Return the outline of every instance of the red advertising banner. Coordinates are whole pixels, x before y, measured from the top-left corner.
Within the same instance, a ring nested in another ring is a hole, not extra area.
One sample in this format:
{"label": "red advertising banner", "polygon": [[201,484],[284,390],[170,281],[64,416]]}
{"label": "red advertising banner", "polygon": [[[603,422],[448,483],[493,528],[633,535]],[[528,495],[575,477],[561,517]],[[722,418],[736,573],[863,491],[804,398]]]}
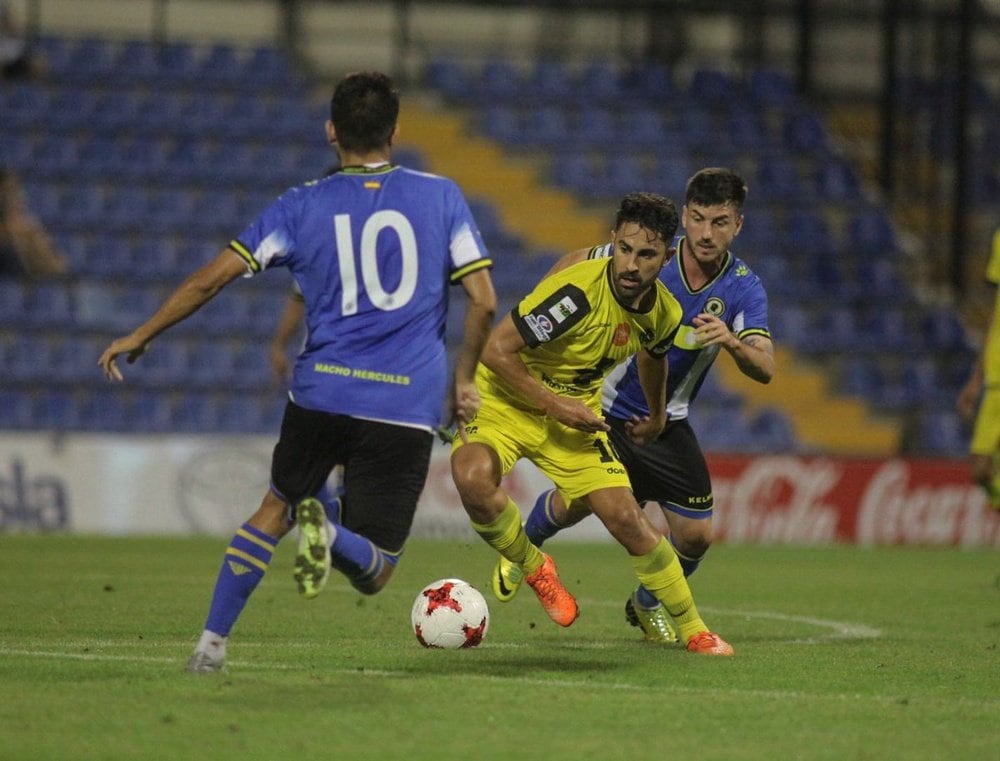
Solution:
{"label": "red advertising banner", "polygon": [[864,545],[906,544],[968,546],[1000,546],[1000,514],[991,508],[983,491],[970,481],[966,461],[957,459],[862,459],[784,456],[740,456],[710,455],[709,460],[715,498],[713,525],[718,539],[738,543],[854,543]]}

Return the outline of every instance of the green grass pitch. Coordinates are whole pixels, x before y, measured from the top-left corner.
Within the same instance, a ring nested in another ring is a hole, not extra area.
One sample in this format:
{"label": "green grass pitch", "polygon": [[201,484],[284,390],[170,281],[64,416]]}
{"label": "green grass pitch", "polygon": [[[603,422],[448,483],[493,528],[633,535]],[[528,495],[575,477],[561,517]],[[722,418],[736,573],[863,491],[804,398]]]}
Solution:
{"label": "green grass pitch", "polygon": [[[1000,758],[1000,556],[995,550],[748,547],[716,546],[691,582],[703,617],[737,649],[733,659],[704,657],[644,643],[624,621],[623,602],[634,581],[625,552],[613,544],[550,543],[563,579],[581,602],[581,618],[565,631],[548,622],[529,589],[509,604],[493,602],[486,582],[493,555],[480,541],[412,541],[390,586],[377,597],[362,598],[337,575],[317,600],[301,600],[291,578],[294,538],[285,541],[230,640],[227,675],[187,675],[183,667],[201,627],[226,539],[120,538],[0,535],[0,760],[130,759],[512,759],[516,761],[575,759],[907,759],[976,760]],[[408,627],[411,602],[425,582],[456,575],[477,585],[491,602],[491,628],[482,647],[465,652],[421,649]]]}

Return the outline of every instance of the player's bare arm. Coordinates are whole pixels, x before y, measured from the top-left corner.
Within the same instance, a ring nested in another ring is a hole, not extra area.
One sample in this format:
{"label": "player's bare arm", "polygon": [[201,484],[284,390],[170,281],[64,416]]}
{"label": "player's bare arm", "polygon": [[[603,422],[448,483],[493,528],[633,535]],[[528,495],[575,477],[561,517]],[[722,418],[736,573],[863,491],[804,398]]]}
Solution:
{"label": "player's bare arm", "polygon": [[720,345],[728,351],[743,374],[763,384],[768,384],[773,377],[775,369],[773,343],[767,336],[752,334],[740,340],[720,318],[703,312],[693,319],[695,340],[702,346]]}
{"label": "player's bare arm", "polygon": [[586,432],[606,431],[611,428],[583,402],[556,394],[546,388],[530,374],[519,353],[528,346],[515,326],[512,317],[508,313],[491,332],[484,348],[481,361],[503,379],[507,384],[527,401],[541,410],[548,416],[569,427]]}
{"label": "player's bare arm", "polygon": [[127,355],[126,360],[129,364],[134,363],[146,350],[151,340],[173,325],[185,319],[210,300],[230,282],[246,273],[246,265],[235,252],[227,247],[216,258],[187,277],[148,320],[127,336],[117,339],[103,352],[98,362],[108,380],[122,381],[123,377],[115,359],[122,354]]}
{"label": "player's bare arm", "polygon": [[657,358],[642,349],[636,356],[638,377],[650,412],[645,416],[634,416],[625,423],[625,429],[632,440],[639,444],[649,443],[659,436],[667,422],[666,399],[666,383],[668,371],[666,357]]}
{"label": "player's bare arm", "polygon": [[573,265],[587,259],[589,248],[582,248],[571,252],[561,257],[550,269],[543,278],[544,279]]}
{"label": "player's bare arm", "polygon": [[276,385],[282,386],[287,382],[290,376],[290,365],[287,350],[288,345],[301,326],[304,314],[304,301],[301,295],[294,292],[289,298],[275,333],[269,346],[269,355]]}
{"label": "player's bare arm", "polygon": [[475,383],[475,369],[487,340],[497,307],[497,299],[489,271],[485,268],[466,275],[461,281],[467,297],[463,339],[456,361],[452,392],[447,404],[445,425],[449,427],[457,422],[464,423],[471,419],[479,409],[480,400]]}

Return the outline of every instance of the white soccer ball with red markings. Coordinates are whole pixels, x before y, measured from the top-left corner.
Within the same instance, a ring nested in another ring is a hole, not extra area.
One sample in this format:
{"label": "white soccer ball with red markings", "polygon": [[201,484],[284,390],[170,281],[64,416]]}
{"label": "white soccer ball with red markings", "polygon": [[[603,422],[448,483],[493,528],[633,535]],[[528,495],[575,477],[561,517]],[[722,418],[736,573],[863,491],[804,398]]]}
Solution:
{"label": "white soccer ball with red markings", "polygon": [[489,625],[489,611],[485,598],[474,586],[460,579],[449,578],[439,580],[425,586],[417,596],[412,607],[411,618],[413,630],[418,640],[424,647],[450,649],[470,648],[478,646],[486,635]]}

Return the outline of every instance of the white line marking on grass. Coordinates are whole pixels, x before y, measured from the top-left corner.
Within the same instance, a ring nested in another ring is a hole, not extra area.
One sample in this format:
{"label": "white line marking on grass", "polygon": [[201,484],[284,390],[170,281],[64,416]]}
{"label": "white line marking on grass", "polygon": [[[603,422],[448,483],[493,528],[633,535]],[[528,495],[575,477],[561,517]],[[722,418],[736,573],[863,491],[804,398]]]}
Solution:
{"label": "white line marking on grass", "polygon": [[698,606],[703,610],[714,614],[750,618],[777,620],[814,626],[832,630],[829,634],[810,637],[776,641],[782,641],[788,644],[817,644],[834,640],[873,639],[881,637],[883,633],[881,629],[857,623],[818,618],[809,616],[794,615],[768,611],[746,611]]}
{"label": "white line marking on grass", "polygon": [[[663,690],[673,696],[679,693],[710,697],[727,696],[739,698],[746,697],[795,701],[810,700],[833,701],[863,701],[886,705],[895,704],[900,699],[897,695],[847,693],[822,693],[782,690],[702,688],[672,684]],[[261,671],[302,671],[328,676],[348,676],[419,681],[455,679],[455,675],[446,673],[427,674],[411,670],[405,671],[386,670],[363,667],[327,669],[269,662],[229,660],[227,664],[245,676]],[[533,687],[592,691],[597,690],[624,691],[648,694],[656,691],[647,684],[514,676],[502,676],[464,672],[459,677],[464,681],[477,681],[504,685],[519,684]],[[174,666],[180,672],[184,662],[176,658],[8,649],[0,649],[0,656],[17,656],[104,662],[154,663]],[[949,705],[966,704],[979,708],[997,701],[949,696],[941,700]],[[929,695],[915,700],[932,704],[937,698]],[[193,679],[212,679],[213,675],[192,675]]]}

